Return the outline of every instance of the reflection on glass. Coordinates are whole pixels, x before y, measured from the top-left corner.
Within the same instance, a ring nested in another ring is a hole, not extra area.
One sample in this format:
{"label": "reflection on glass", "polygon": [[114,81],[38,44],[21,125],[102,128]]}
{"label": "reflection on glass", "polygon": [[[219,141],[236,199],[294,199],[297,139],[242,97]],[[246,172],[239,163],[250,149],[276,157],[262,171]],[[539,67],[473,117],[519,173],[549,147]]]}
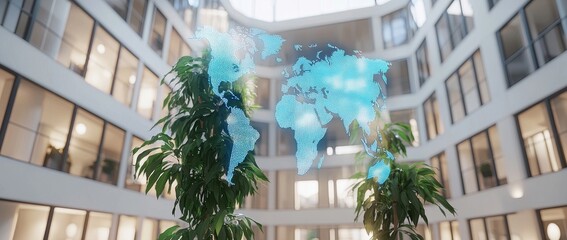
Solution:
{"label": "reflection on glass", "polygon": [[157,91],[159,80],[157,76],[153,73],[146,67],[143,73],[140,91],[138,101],[137,108],[137,112],[143,116],[148,119],[152,119],[154,108],[157,102]]}
{"label": "reflection on glass", "polygon": [[318,186],[318,180],[308,180],[306,181],[295,181],[295,208],[296,210],[308,208],[318,208],[318,197],[319,193]]}
{"label": "reflection on glass", "polygon": [[158,238],[158,221],[156,220],[146,218],[143,220],[142,227],[141,240],[153,240],[157,238]]}
{"label": "reflection on glass", "polygon": [[134,90],[134,85],[137,80],[137,74],[138,64],[139,60],[129,51],[125,48],[123,46],[120,50],[120,54],[114,82],[114,85],[112,89],[112,94],[115,99],[127,106],[130,106]]}
{"label": "reflection on glass", "polygon": [[135,217],[120,215],[119,220],[118,226],[117,235],[116,239],[125,240],[135,240],[136,234],[137,222],[137,218]]}
{"label": "reflection on glass", "polygon": [[165,35],[166,23],[167,21],[164,15],[156,8],[154,11],[154,15],[149,40],[149,44],[150,46],[157,54],[161,56],[162,55]]}
{"label": "reflection on glass", "polygon": [[116,184],[118,176],[120,161],[122,155],[122,151],[124,143],[125,133],[122,129],[120,129],[113,125],[106,123],[102,149],[101,154],[97,172],[98,175],[96,179],[100,181],[112,184]]}
{"label": "reflection on glass", "polygon": [[74,4],[71,4],[68,17],[67,23],[59,49],[58,54],[56,59],[62,64],[80,75],[84,74],[85,68],[84,70],[87,53],[94,24],[94,20]]}
{"label": "reflection on glass", "polygon": [[94,178],[95,174],[96,163],[98,156],[98,149],[101,143],[103,127],[103,120],[89,113],[82,109],[78,109],[69,146],[69,152],[67,157],[68,171],[70,174],[87,178]]}
{"label": "reflection on glass", "polygon": [[81,210],[77,210],[61,208],[55,208],[51,223],[48,240],[57,240],[61,239],[70,240],[80,240],[82,235],[86,212]]}
{"label": "reflection on glass", "polygon": [[258,156],[268,156],[269,136],[269,124],[267,123],[257,122],[251,121],[251,126],[260,133],[260,138],[256,141],[255,146],[255,155]]}
{"label": "reflection on glass", "polygon": [[5,138],[10,140],[3,143],[1,154],[19,160],[29,162],[55,169],[63,170],[65,166],[63,159],[63,152],[69,129],[73,108],[72,104],[57,96],[44,90],[28,81],[22,81],[19,86]]}
{"label": "reflection on glass", "polygon": [[92,48],[90,52],[88,67],[85,78],[86,82],[98,89],[106,93],[110,93],[114,76],[120,45],[112,36],[101,27],[97,27],[92,44]]}
{"label": "reflection on glass", "polygon": [[49,212],[49,208],[41,206],[24,204],[19,204],[17,212],[17,218],[16,222],[13,236],[13,240],[20,240],[43,239],[44,236],[47,224]]}
{"label": "reflection on glass", "polygon": [[558,135],[560,139],[562,148],[564,153],[564,157],[567,158],[567,92],[563,92],[563,93],[556,97],[551,100],[551,105],[556,126]]}
{"label": "reflection on glass", "polygon": [[555,141],[552,134],[545,103],[541,103],[518,115],[518,120],[523,140],[524,138],[524,147],[528,159],[531,175],[535,176],[546,173],[558,171],[561,167],[560,159],[559,159]]}
{"label": "reflection on glass", "polygon": [[110,214],[94,212],[90,212],[89,215],[86,233],[85,236],[85,240],[94,240],[109,239],[110,230],[112,221],[112,215]]}

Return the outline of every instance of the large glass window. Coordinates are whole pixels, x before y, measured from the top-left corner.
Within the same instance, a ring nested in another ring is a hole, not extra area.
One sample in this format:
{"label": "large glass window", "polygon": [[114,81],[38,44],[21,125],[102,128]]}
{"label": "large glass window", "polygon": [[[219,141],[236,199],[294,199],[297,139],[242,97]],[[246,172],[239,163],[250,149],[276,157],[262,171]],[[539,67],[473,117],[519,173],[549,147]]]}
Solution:
{"label": "large glass window", "polygon": [[520,113],[517,117],[524,145],[524,149],[527,159],[531,176],[535,176],[551,172],[556,172],[567,166],[565,162],[565,147],[566,143],[565,132],[565,127],[567,107],[565,103],[567,93],[563,92],[557,96],[542,102]]}
{"label": "large glass window", "polygon": [[120,162],[124,145],[125,131],[111,124],[107,123],[106,122],[104,130],[104,136],[101,151],[100,153],[97,173],[96,179],[102,182],[113,184],[117,183],[118,174],[119,170]]}
{"label": "large glass window", "polygon": [[435,176],[436,180],[442,184],[444,188],[443,191],[443,196],[447,198],[451,198],[451,194],[449,182],[449,176],[447,162],[446,157],[444,152],[430,158],[430,165],[434,170],[436,174]]}
{"label": "large glass window", "polygon": [[131,105],[132,98],[134,91],[134,85],[138,78],[137,70],[139,60],[129,51],[125,48],[123,46],[120,50],[119,58],[112,90],[112,94],[115,99],[129,107]]}
{"label": "large glass window", "polygon": [[562,53],[566,50],[567,40],[562,20],[566,16],[560,16],[556,1],[552,0],[534,0],[527,5],[499,31],[499,35],[502,47],[501,52],[504,57],[504,63],[507,74],[508,85],[511,86],[520,81],[536,69],[544,65]]}
{"label": "large glass window", "polygon": [[143,221],[142,226],[141,240],[153,240],[158,238],[158,222],[157,220],[145,218]]}
{"label": "large glass window", "polygon": [[251,122],[252,127],[257,130],[260,134],[260,138],[256,141],[255,146],[255,154],[258,156],[268,156],[269,140],[269,125],[268,123],[256,122]]}
{"label": "large glass window", "polygon": [[170,65],[174,65],[180,57],[185,56],[187,56],[191,54],[191,50],[187,44],[180,35],[175,29],[172,29],[168,54],[168,64]]}
{"label": "large glass window", "polygon": [[143,24],[145,16],[146,8],[147,4],[147,0],[105,0],[123,19],[125,19],[133,30],[140,35],[142,35],[143,28]]}
{"label": "large glass window", "polygon": [[412,133],[414,137],[414,142],[411,144],[414,146],[419,146],[419,133],[417,123],[415,110],[413,109],[404,109],[406,110],[402,110],[390,111],[389,116],[390,114],[390,121],[394,123],[396,122],[400,122],[405,123],[410,125]]}
{"label": "large glass window", "polygon": [[406,7],[382,17],[382,29],[384,44],[384,48],[388,48],[398,46],[406,43],[413,37],[415,33],[424,23],[426,19],[426,13],[423,0],[411,0]]}
{"label": "large glass window", "polygon": [[137,219],[136,217],[121,215],[120,214],[119,218],[117,234],[116,239],[125,240],[135,240],[136,236],[137,223]]}
{"label": "large glass window", "polygon": [[447,222],[443,222],[439,223],[439,232],[440,240],[459,240],[461,239],[460,234],[458,229],[459,225],[460,224],[456,221],[445,221]]}
{"label": "large glass window", "polygon": [[65,170],[74,175],[87,178],[95,178],[95,172],[98,155],[98,150],[102,140],[103,127],[104,121],[92,114],[82,109],[78,109],[76,115],[68,151],[66,158],[66,166],[64,166]]}
{"label": "large glass window", "polygon": [[19,36],[25,39],[26,32],[29,26],[32,17],[32,13],[33,7],[35,0],[22,0],[18,1],[2,1],[0,4],[0,11],[3,11],[0,14],[0,22],[5,28]]}
{"label": "large glass window", "polygon": [[0,124],[1,124],[4,118],[6,112],[7,106],[11,93],[15,78],[15,76],[5,71],[0,68]]}
{"label": "large glass window", "polygon": [[490,101],[490,96],[481,58],[479,50],[473,56],[463,63],[455,73],[449,77],[445,84],[447,89],[449,103],[451,111],[451,115],[453,123],[457,122],[483,105]]}
{"label": "large glass window", "polygon": [[419,82],[422,86],[429,77],[431,73],[430,70],[429,59],[429,55],[426,40],[424,40],[416,51],[416,57],[418,70]]}
{"label": "large glass window", "polygon": [[111,225],[112,223],[112,214],[94,212],[90,212],[89,215],[88,220],[85,237],[85,240],[90,240],[109,239]]}
{"label": "large glass window", "polygon": [[1,154],[15,159],[51,168],[62,170],[65,165],[63,157],[63,150],[65,146],[73,112],[73,105],[65,100],[53,94],[26,80],[22,80],[19,86],[4,139],[9,139],[9,141],[4,141],[2,147]]}
{"label": "large glass window", "polygon": [[[25,204],[18,204],[17,211],[17,218],[15,228],[13,234],[13,240],[21,240],[40,239],[44,239],[44,236],[47,225],[50,210],[49,207]],[[34,231],[30,231],[30,226],[34,227]]]}
{"label": "large glass window", "polygon": [[154,109],[157,103],[157,94],[159,82],[159,78],[152,72],[147,68],[144,68],[138,101],[137,108],[137,112],[147,119],[152,119],[153,115]]}
{"label": "large glass window", "polygon": [[87,70],[85,77],[86,82],[98,89],[106,93],[110,93],[117,63],[120,44],[105,30],[99,26],[96,29],[92,44],[92,48],[90,52]]}
{"label": "large glass window", "polygon": [[388,96],[394,96],[411,93],[411,89],[410,82],[407,59],[402,59],[404,60],[393,61],[387,73],[388,82],[386,86]]}
{"label": "large glass window", "polygon": [[256,89],[255,87],[256,93],[255,104],[260,106],[263,109],[269,109],[270,107],[270,87],[271,83],[270,79],[258,77],[257,78],[256,76],[255,81]]}
{"label": "large glass window", "polygon": [[559,207],[557,208],[553,208],[549,209],[539,210],[539,216],[540,224],[543,228],[541,232],[543,234],[542,238],[544,239],[559,240],[563,240],[567,239],[567,207]]}
{"label": "large glass window", "polygon": [[423,107],[425,116],[427,132],[428,139],[435,139],[438,135],[442,134],[444,130],[442,120],[441,122],[439,108],[435,93],[434,93],[423,103]]}
{"label": "large glass window", "polygon": [[469,0],[454,0],[449,6],[435,25],[440,52],[441,60],[444,61],[450,54],[468,34],[474,28],[473,17],[473,10]]}
{"label": "large glass window", "polygon": [[495,125],[487,130],[477,134],[471,138],[464,141],[458,144],[457,148],[461,170],[461,175],[463,182],[465,194],[474,192],[493,187],[507,183],[506,170],[504,166],[503,159],[500,148],[500,144]]}
{"label": "large glass window", "polygon": [[78,240],[82,239],[82,234],[86,215],[86,211],[70,209],[60,208],[54,208],[53,215],[51,221],[48,240],[57,240],[61,239],[70,240]]}
{"label": "large glass window", "polygon": [[164,15],[156,8],[154,11],[152,26],[149,39],[149,44],[152,49],[159,55],[162,56],[164,41],[165,37],[166,23],[167,21]]}

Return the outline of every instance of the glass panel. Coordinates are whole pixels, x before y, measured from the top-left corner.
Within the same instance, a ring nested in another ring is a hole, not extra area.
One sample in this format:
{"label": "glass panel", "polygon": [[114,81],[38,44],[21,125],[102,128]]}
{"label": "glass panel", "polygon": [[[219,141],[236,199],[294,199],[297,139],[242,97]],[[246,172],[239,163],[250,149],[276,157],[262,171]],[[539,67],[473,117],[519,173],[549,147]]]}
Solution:
{"label": "glass panel", "polygon": [[82,235],[86,213],[85,211],[71,209],[59,208],[55,208],[53,218],[52,216],[51,228],[50,228],[48,240],[57,240],[61,239],[70,240],[80,240]]}
{"label": "glass panel", "polygon": [[564,157],[567,158],[567,92],[563,92],[563,93],[556,97],[551,100],[551,105],[558,134],[560,139],[562,148],[564,153]]}
{"label": "glass panel", "polygon": [[137,80],[137,74],[138,64],[139,60],[129,51],[126,48],[122,47],[120,51],[120,56],[118,62],[112,94],[115,99],[127,106],[130,106],[134,90],[134,85]]}
{"label": "glass panel", "polygon": [[268,184],[264,183],[260,183],[258,186],[258,189],[255,195],[249,196],[245,199],[245,207],[251,209],[267,209],[268,207]]}
{"label": "glass panel", "polygon": [[[161,92],[160,101],[157,103],[159,108],[161,109],[160,114],[160,119],[167,116],[168,112],[168,110],[167,106],[163,106],[163,103],[165,99],[172,91],[171,87],[170,87],[166,85],[161,85],[160,90],[161,88]],[[173,109],[172,111],[174,111]]]}
{"label": "glass panel", "polygon": [[12,88],[15,77],[9,73],[5,71],[0,68],[0,123],[3,121],[5,114],[8,102]]}
{"label": "glass panel", "polygon": [[528,45],[526,40],[523,35],[523,29],[519,15],[516,15],[513,19],[504,26],[499,32],[503,49],[504,57],[506,59],[510,58],[513,54],[522,48]]}
{"label": "glass panel", "polygon": [[507,173],[506,166],[504,160],[504,156],[501,150],[500,138],[499,137],[496,127],[491,127],[488,131],[489,136],[492,149],[492,152],[495,163],[496,174],[500,185],[508,183],[507,182]]}
{"label": "glass panel", "polygon": [[482,133],[475,135],[471,140],[473,148],[473,152],[476,166],[477,173],[477,177],[479,181],[479,190],[493,187],[497,185],[494,167],[492,161],[492,156],[488,142],[488,137],[486,132],[482,132]]}
{"label": "glass panel", "polygon": [[419,133],[414,109],[405,109],[407,110],[390,111],[389,116],[390,114],[390,121],[393,122],[401,122],[409,124],[411,128],[412,134],[414,135],[414,139],[415,139],[412,145],[415,146],[419,146]]}
{"label": "glass panel", "polygon": [[356,180],[352,179],[337,179],[336,182],[336,190],[338,205],[338,207],[343,208],[351,208],[355,207],[356,199],[355,193],[353,192],[352,188],[357,182]]}
{"label": "glass panel", "polygon": [[465,104],[466,108],[466,113],[469,114],[473,112],[477,109],[482,105],[479,92],[478,93],[478,88],[476,80],[475,75],[472,59],[467,60],[459,69],[459,74],[461,82],[462,91],[464,95]]}
{"label": "glass panel", "polygon": [[94,23],[93,19],[90,17],[78,7],[74,4],[72,4],[63,36],[63,40],[57,56],[57,60],[66,67],[81,75],[84,73],[85,62]]}
{"label": "glass panel", "polygon": [[[134,169],[133,167],[135,163],[133,162],[135,158],[130,153],[130,157],[128,161],[127,171],[125,183],[126,188],[140,192],[146,191],[145,190],[142,185],[145,185],[145,178],[143,177],[136,179],[134,175],[135,174]],[[137,147],[140,147],[144,142],[143,140],[137,137],[133,136],[132,141],[129,152],[132,153],[133,149]]]}
{"label": "glass panel", "polygon": [[439,155],[440,164],[441,168],[441,171],[443,178],[441,182],[443,184],[444,188],[444,196],[447,198],[451,198],[451,193],[449,181],[449,175],[448,171],[447,160],[445,154],[446,153],[443,153]]}
{"label": "glass panel", "polygon": [[173,65],[176,63],[179,58],[183,56],[187,56],[191,54],[190,48],[187,44],[175,29],[173,29],[170,38],[170,43],[168,55],[168,64]]}
{"label": "glass panel", "polygon": [[505,219],[504,216],[496,216],[498,217],[494,217],[486,218],[486,223],[488,235],[488,239],[491,240],[495,240],[508,239],[508,232]]}
{"label": "glass panel", "polygon": [[87,228],[85,238],[85,240],[94,240],[109,239],[110,230],[112,222],[112,215],[110,214],[94,212],[90,212],[89,215]]}
{"label": "glass panel", "polygon": [[563,240],[567,239],[567,207],[560,207],[562,208],[557,208],[541,210],[540,213],[541,224],[545,230],[545,239],[559,240]]}
{"label": "glass panel", "polygon": [[73,109],[73,105],[65,100],[51,93],[44,90],[28,81],[22,81],[19,86],[5,138],[11,141],[4,141],[1,153],[6,156],[23,161],[30,161],[35,164],[61,170],[64,166],[63,156],[63,152],[69,129]]}
{"label": "glass panel", "polygon": [[433,109],[431,102],[431,96],[430,99],[426,100],[423,105],[426,122],[427,131],[428,135],[428,139],[433,139],[437,136],[437,132],[435,124],[435,119]]}
{"label": "glass panel", "polygon": [[418,72],[420,83],[421,86],[427,79],[430,75],[430,71],[428,55],[428,51],[426,41],[424,40],[419,47],[416,52],[416,56],[418,68]]}
{"label": "glass panel", "polygon": [[12,240],[20,240],[43,239],[44,236],[47,224],[49,212],[49,207],[45,207],[41,206],[24,204],[19,204],[17,214],[17,219],[15,227],[13,236]]}
{"label": "glass panel", "polygon": [[387,73],[388,83],[386,86],[388,96],[395,96],[404,94],[411,93],[410,81],[409,77],[408,66],[407,60],[403,60],[395,61],[391,62],[391,65]]}
{"label": "glass panel", "polygon": [[122,151],[124,143],[125,133],[122,129],[110,124],[106,124],[106,125],[103,143],[103,147],[101,152],[100,161],[97,180],[107,183],[113,184],[117,183],[118,174],[120,165],[120,160],[122,156]]}
{"label": "glass panel", "polygon": [[107,32],[102,27],[97,27],[96,30],[92,45],[92,49],[90,53],[88,67],[85,78],[86,82],[98,89],[106,93],[110,93],[118,56],[118,51],[120,47],[119,43]]}
{"label": "glass panel", "polygon": [[168,228],[178,225],[178,224],[172,221],[168,221],[163,220],[159,221],[159,233],[161,233],[168,229]]}
{"label": "glass panel", "polygon": [[152,119],[154,108],[156,104],[157,97],[157,93],[159,81],[158,77],[147,68],[144,68],[141,85],[140,92],[138,100],[137,108],[137,112],[147,119]]}
{"label": "glass panel", "polygon": [[294,209],[295,203],[295,194],[289,194],[295,192],[295,180],[298,176],[295,170],[279,170],[277,173],[277,188],[275,189],[277,192],[277,209]]}
{"label": "glass panel", "polygon": [[141,36],[142,35],[143,27],[144,20],[146,12],[146,8],[148,0],[132,0],[132,6],[131,11],[130,18],[128,22],[132,29],[136,32]]}
{"label": "glass panel", "polygon": [[269,136],[269,125],[268,123],[256,122],[252,121],[250,125],[260,133],[260,138],[256,141],[255,146],[255,154],[258,156],[268,156]]}
{"label": "glass panel", "polygon": [[456,221],[451,221],[451,225],[452,235],[453,240],[461,240],[460,234],[459,231],[459,223]]}
{"label": "glass panel", "polygon": [[558,10],[556,4],[555,5],[556,0],[534,0],[525,8],[525,12],[531,34],[534,39],[540,34],[549,26],[559,19],[559,15]]}
{"label": "glass panel", "polygon": [[387,48],[398,46],[407,42],[409,35],[407,10],[408,9],[404,8],[397,11],[382,17],[382,22],[384,43],[384,47]]}
{"label": "glass panel", "polygon": [[[367,234],[365,229],[353,228],[339,228],[337,232],[338,234],[338,239],[343,240],[359,240],[370,239],[370,236]],[[335,239],[333,235],[332,234],[330,239]],[[333,228],[330,233],[334,233]]]}
{"label": "glass panel", "polygon": [[295,231],[295,240],[318,240],[319,238],[319,231],[316,229],[308,229],[296,228]]}
{"label": "glass panel", "polygon": [[435,122],[437,133],[437,135],[443,134],[444,130],[443,124],[441,120],[439,106],[437,98],[436,100],[436,95],[432,95],[431,100],[431,104],[433,109],[433,113],[435,117]]}
{"label": "glass panel", "polygon": [[563,53],[566,49],[565,35],[561,24],[557,24],[552,29],[547,32],[540,38],[535,41],[534,44],[537,59],[540,66],[544,65],[558,56]]}
{"label": "glass panel", "polygon": [[488,85],[486,77],[484,70],[484,65],[481,56],[480,51],[477,51],[473,56],[475,67],[477,79],[479,86],[478,86],[481,96],[482,104],[487,104],[490,100],[490,94],[488,89]]}
{"label": "glass panel", "polygon": [[142,231],[141,236],[141,240],[153,240],[158,238],[158,224],[157,220],[149,219],[147,219],[147,218],[143,220]]}
{"label": "glass panel", "polygon": [[117,238],[115,239],[126,240],[135,240],[136,234],[137,218],[128,216],[121,215],[119,218],[118,228],[117,233]]}
{"label": "glass panel", "polygon": [[439,48],[441,56],[441,60],[443,61],[448,57],[451,52],[453,47],[452,46],[449,26],[448,23],[448,16],[445,14],[443,14],[435,26],[437,34]]}
{"label": "glass panel", "polygon": [[69,153],[67,157],[68,170],[70,174],[87,178],[94,178],[94,171],[97,165],[99,147],[101,143],[103,127],[103,120],[89,113],[82,109],[78,109],[69,146]]}
{"label": "glass panel", "polygon": [[128,4],[129,0],[106,0],[107,3],[124,19],[126,19],[128,11]]}
{"label": "glass panel", "polygon": [[461,169],[462,179],[463,179],[464,191],[465,193],[469,193],[478,191],[478,188],[475,174],[476,174],[474,161],[473,160],[472,151],[470,146],[470,142],[468,140],[459,144],[457,147]]}
{"label": "glass panel", "polygon": [[295,208],[296,210],[308,208],[318,208],[318,197],[319,193],[318,186],[318,180],[309,180],[307,181],[295,181]]}
{"label": "glass panel", "polygon": [[149,40],[149,44],[154,51],[159,55],[161,56],[162,54],[163,47],[165,35],[166,23],[167,21],[165,17],[159,10],[155,9],[154,14],[151,33],[150,34]]}
{"label": "glass panel", "polygon": [[484,219],[480,218],[482,219],[474,219],[469,221],[470,230],[471,232],[472,240],[486,240],[486,231],[484,223]]}
{"label": "glass panel", "polygon": [[561,165],[554,140],[549,123],[548,113],[543,102],[518,115],[518,120],[523,139],[524,139],[524,145],[532,176],[536,176],[540,174],[557,171],[561,169]]}
{"label": "glass panel", "polygon": [[259,105],[262,109],[270,109],[270,85],[271,83],[270,79],[258,77],[255,79],[256,87],[256,93],[255,104]]}
{"label": "glass panel", "polygon": [[457,74],[453,74],[446,82],[447,91],[449,100],[450,108],[451,106],[452,119],[454,123],[460,121],[465,115],[465,111],[461,94],[461,90],[459,80]]}
{"label": "glass panel", "polygon": [[440,240],[453,240],[450,222],[441,222],[439,225],[439,232]]}
{"label": "glass panel", "polygon": [[506,67],[508,82],[508,86],[512,86],[521,80],[535,70],[535,66],[530,53],[527,48],[524,48],[516,55],[512,58],[507,60]]}

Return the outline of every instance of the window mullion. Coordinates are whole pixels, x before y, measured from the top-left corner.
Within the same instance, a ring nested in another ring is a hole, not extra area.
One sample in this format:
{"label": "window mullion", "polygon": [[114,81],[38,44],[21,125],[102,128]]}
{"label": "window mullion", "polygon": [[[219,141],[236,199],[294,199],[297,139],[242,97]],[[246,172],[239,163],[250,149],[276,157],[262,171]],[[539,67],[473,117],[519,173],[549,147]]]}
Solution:
{"label": "window mullion", "polygon": [[497,186],[501,185],[500,184],[497,170],[496,165],[494,153],[491,142],[490,135],[488,130],[485,131],[486,134],[487,142],[489,153],[491,157],[491,162],[493,169],[494,176],[496,183]]}
{"label": "window mullion", "polygon": [[14,107],[15,100],[19,86],[21,81],[21,77],[18,75],[14,75],[15,77],[12,88],[10,92],[10,96],[9,96],[4,117],[2,120],[0,131],[0,149],[1,149],[6,134],[10,119],[12,111]]}
{"label": "window mullion", "polygon": [[480,181],[478,178],[477,166],[475,153],[474,153],[475,151],[473,147],[472,141],[472,137],[467,140],[469,144],[469,146],[471,150],[472,159],[473,163],[474,175],[476,180],[477,186],[477,191],[480,191]]}
{"label": "window mullion", "polygon": [[54,207],[50,207],[50,209],[48,215],[48,219],[46,224],[46,228],[44,233],[43,240],[48,240],[49,235],[51,226],[52,224],[54,212]]}
{"label": "window mullion", "polygon": [[99,176],[99,167],[101,163],[101,157],[103,149],[104,141],[105,136],[108,123],[106,122],[104,122],[102,128],[101,139],[100,137],[99,146],[97,152],[97,158],[94,164],[93,175],[93,179],[98,180]]}
{"label": "window mullion", "polygon": [[77,105],[74,105],[71,119],[69,129],[67,136],[67,137],[63,151],[63,162],[60,164],[63,164],[63,166],[59,166],[59,170],[62,170],[68,158],[70,144],[71,138],[73,131],[74,124],[76,119],[76,114],[77,116],[78,109]]}
{"label": "window mullion", "polygon": [[113,95],[115,86],[116,80],[118,73],[118,67],[120,63],[121,53],[122,55],[122,50],[123,48],[121,44],[120,43],[118,50],[117,58],[116,63],[114,69],[114,75],[112,79],[110,93],[110,95]]}

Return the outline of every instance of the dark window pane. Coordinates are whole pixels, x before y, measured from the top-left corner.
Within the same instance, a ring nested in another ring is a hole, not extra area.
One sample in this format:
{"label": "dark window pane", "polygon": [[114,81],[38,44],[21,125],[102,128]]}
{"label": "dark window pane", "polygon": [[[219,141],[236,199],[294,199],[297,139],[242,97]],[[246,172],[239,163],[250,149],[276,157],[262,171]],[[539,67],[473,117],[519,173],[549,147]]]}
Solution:
{"label": "dark window pane", "polygon": [[159,10],[155,9],[154,14],[151,31],[149,39],[149,43],[151,47],[157,54],[161,56],[163,51],[163,47],[165,35],[166,23],[167,21],[165,17]]}
{"label": "dark window pane", "polygon": [[525,48],[513,57],[507,60],[505,64],[506,64],[506,68],[508,80],[508,85],[511,86],[517,83],[521,80],[527,76],[532,72],[535,71],[535,66],[530,53],[529,49]]}
{"label": "dark window pane", "polygon": [[269,136],[269,124],[267,123],[255,122],[251,122],[251,124],[260,134],[260,138],[256,141],[255,146],[255,154],[258,156],[268,156]]}
{"label": "dark window pane", "polygon": [[105,129],[103,144],[102,150],[100,154],[100,163],[98,167],[98,173],[97,180],[108,183],[113,184],[117,183],[118,174],[120,165],[120,161],[122,157],[122,152],[124,144],[125,132],[121,129],[113,125],[107,123]]}
{"label": "dark window pane", "polygon": [[0,70],[0,124],[4,118],[5,113],[6,111],[7,105],[10,95],[14,81],[15,77],[11,74],[1,69]]}
{"label": "dark window pane", "polygon": [[382,29],[384,41],[384,47],[387,48],[398,46],[407,43],[409,38],[408,19],[407,8],[402,8],[402,9],[384,16],[382,18]]}
{"label": "dark window pane", "polygon": [[126,19],[128,11],[128,0],[106,0],[107,3],[124,19]]}
{"label": "dark window pane", "polygon": [[559,14],[555,2],[557,0],[534,0],[525,8],[525,12],[531,34],[534,39],[538,36],[549,26],[559,19]]}
{"label": "dark window pane", "polygon": [[132,7],[130,15],[130,20],[129,18],[128,22],[132,29],[138,33],[140,35],[142,35],[144,19],[145,19],[146,9],[148,1],[149,0],[132,0]]}
{"label": "dark window pane", "polygon": [[463,101],[461,94],[461,87],[459,81],[458,74],[453,74],[446,82],[447,91],[448,93],[449,103],[451,110],[453,123],[457,122],[462,119],[465,115],[465,111]]}
{"label": "dark window pane", "polygon": [[416,53],[416,57],[418,68],[418,72],[420,84],[421,85],[429,78],[430,74],[429,59],[429,55],[427,46],[426,41],[423,41],[418,49],[417,49]]}
{"label": "dark window pane", "polygon": [[506,60],[511,57],[515,53],[519,50],[528,45],[527,39],[523,36],[523,28],[521,24],[520,16],[517,15],[501,29],[499,33],[502,42],[504,56]]}
{"label": "dark window pane", "polygon": [[394,123],[395,122],[401,122],[410,125],[412,133],[413,134],[415,139],[412,145],[414,146],[418,146],[419,144],[419,133],[417,125],[417,122],[414,109],[408,109],[404,110],[390,111],[389,116],[390,114],[390,121]]}
{"label": "dark window pane", "polygon": [[404,94],[411,93],[410,81],[409,77],[408,66],[407,60],[402,60],[398,61],[393,61],[391,66],[387,73],[388,84],[386,85],[387,89],[387,96],[395,96]]}

